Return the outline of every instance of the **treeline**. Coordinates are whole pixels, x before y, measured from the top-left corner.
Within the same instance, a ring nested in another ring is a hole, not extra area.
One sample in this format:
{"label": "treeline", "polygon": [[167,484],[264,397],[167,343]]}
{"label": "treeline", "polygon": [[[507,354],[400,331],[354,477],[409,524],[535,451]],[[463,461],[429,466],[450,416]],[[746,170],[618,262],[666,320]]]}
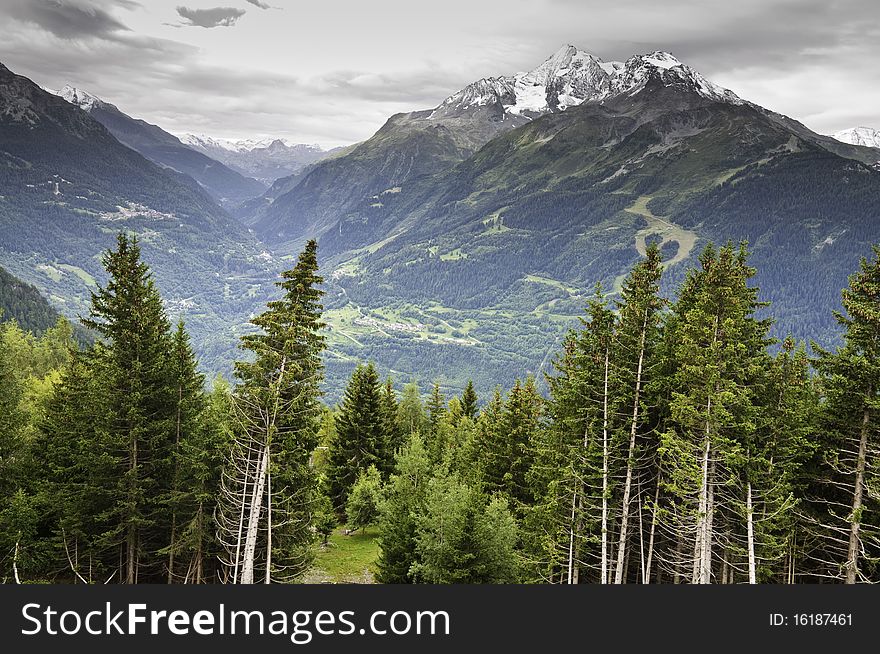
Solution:
{"label": "treeline", "polygon": [[877,470],[880,373],[880,250],[855,273],[843,295],[843,345],[834,352],[788,340],[774,344],[744,246],[707,247],[671,304],[661,296],[662,260],[656,246],[633,268],[613,303],[598,287],[580,327],[568,335],[548,377],[549,397],[543,397],[530,377],[480,403],[471,384],[461,397],[445,398],[437,384],[426,401],[413,381],[401,393],[370,364],[357,366],[338,407],[321,405],[323,329],[316,246],[312,241],[278,283],[279,293],[243,338],[233,384],[218,378],[207,391],[182,324],[171,326],[136,240],[122,236],[104,260],[110,281],[94,295],[86,326],[102,336],[96,345],[79,350],[65,322],[36,339],[9,322],[0,329],[0,566],[5,581],[231,583],[294,581],[310,567],[315,548],[341,523],[353,530],[377,524],[380,548],[376,579],[386,583],[729,583],[871,582],[880,580]]}

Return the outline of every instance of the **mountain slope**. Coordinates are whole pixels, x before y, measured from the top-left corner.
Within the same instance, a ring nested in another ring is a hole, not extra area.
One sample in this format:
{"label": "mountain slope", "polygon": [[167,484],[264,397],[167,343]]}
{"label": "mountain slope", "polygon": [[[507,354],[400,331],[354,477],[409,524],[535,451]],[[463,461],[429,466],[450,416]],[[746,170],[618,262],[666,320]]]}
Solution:
{"label": "mountain slope", "polygon": [[266,187],[256,180],[245,176],[214,159],[185,145],[178,138],[156,126],[139,119],[135,119],[120,111],[117,107],[81,90],[67,85],[58,92],[59,96],[82,109],[107,128],[116,139],[155,163],[190,176],[198,182],[212,197],[223,205],[232,206],[263,193]]}
{"label": "mountain slope", "polygon": [[247,221],[269,243],[299,243],[308,235],[325,231],[336,218],[349,212],[360,202],[370,198],[376,206],[382,204],[380,195],[410,180],[444,171],[467,158],[492,139],[548,113],[559,113],[584,103],[598,103],[636,93],[655,75],[669,84],[687,84],[703,97],[734,104],[743,103],[736,95],[715,85],[667,53],[657,52],[632,57],[625,62],[607,62],[567,44],[533,70],[515,75],[480,79],[450,96],[434,109],[392,116],[375,135],[346,155],[316,166],[290,191],[254,211]]}
{"label": "mountain slope", "polygon": [[106,128],[85,112],[0,65],[0,264],[17,277],[39,288],[65,314],[72,317],[86,313],[91,289],[105,278],[100,253],[113,245],[120,229],[139,235],[144,257],[153,269],[171,315],[185,317],[208,368],[218,369],[234,357],[233,342],[251,310],[264,298],[263,281],[272,275],[266,269],[273,264],[245,229],[219,208],[191,178],[159,167],[115,139]]}
{"label": "mountain slope", "polygon": [[[833,342],[838,331],[831,315],[847,277],[880,234],[880,174],[864,162],[876,161],[874,149],[842,144],[720,89],[667,55],[651,53],[611,68],[609,86],[599,86],[594,98],[571,104],[561,111],[548,110],[496,136],[467,157],[435,173],[408,178],[391,191],[349,201],[335,222],[296,225],[320,230],[321,251],[330,258],[332,291],[328,303],[334,350],[342,358],[371,358],[403,375],[417,374],[459,388],[471,373],[485,384],[546,368],[563,331],[574,323],[596,281],[615,293],[626,270],[637,261],[648,242],[657,241],[669,263],[664,288],[669,293],[707,241],[749,240],[763,298],[772,301],[777,334]],[[322,181],[314,171],[295,190]],[[327,185],[314,193],[329,197],[334,189]]]}
{"label": "mountain slope", "polygon": [[36,333],[40,333],[53,326],[59,318],[59,314],[40,293],[37,288],[18,279],[0,266],[0,321],[15,320],[22,329]]}

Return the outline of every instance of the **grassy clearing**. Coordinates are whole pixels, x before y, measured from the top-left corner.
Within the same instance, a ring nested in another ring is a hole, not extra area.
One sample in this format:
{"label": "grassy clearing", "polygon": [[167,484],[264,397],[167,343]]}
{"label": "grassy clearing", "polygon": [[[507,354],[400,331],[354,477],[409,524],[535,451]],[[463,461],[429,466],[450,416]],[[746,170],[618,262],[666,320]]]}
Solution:
{"label": "grassy clearing", "polygon": [[375,565],[379,552],[377,539],[378,527],[369,527],[363,532],[359,531],[354,534],[345,536],[341,527],[331,535],[327,546],[318,546],[313,567],[303,578],[303,583],[374,583]]}
{"label": "grassy clearing", "polygon": [[579,295],[580,293],[579,289],[554,279],[537,275],[533,275],[526,275],[525,280],[529,282],[549,285],[572,295]]}
{"label": "grassy clearing", "polygon": [[457,248],[449,252],[441,255],[440,256],[440,261],[453,261],[468,258],[468,255],[462,252],[461,248]]}
{"label": "grassy clearing", "polygon": [[651,200],[651,196],[640,196],[631,206],[626,208],[625,211],[638,215],[646,219],[648,226],[636,233],[636,248],[640,255],[645,256],[646,252],[646,237],[657,234],[661,239],[659,244],[661,248],[667,242],[676,241],[679,247],[675,256],[671,259],[664,262],[664,266],[668,267],[683,260],[690,254],[697,240],[697,234],[667,221],[661,217],[655,216],[646,204]]}
{"label": "grassy clearing", "polygon": [[96,287],[97,283],[94,277],[86,271],[76,266],[68,264],[58,264],[58,268],[65,270],[74,274],[79,278],[87,285],[92,287]]}
{"label": "grassy clearing", "polygon": [[37,266],[37,270],[38,270],[50,278],[54,282],[60,282],[62,278],[64,273],[57,268],[49,264],[41,264]]}

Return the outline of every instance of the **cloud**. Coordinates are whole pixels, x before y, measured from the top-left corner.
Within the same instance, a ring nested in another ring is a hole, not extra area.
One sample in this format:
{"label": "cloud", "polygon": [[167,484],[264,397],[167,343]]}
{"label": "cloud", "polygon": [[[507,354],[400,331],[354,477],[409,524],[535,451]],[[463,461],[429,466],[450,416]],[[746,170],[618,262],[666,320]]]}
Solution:
{"label": "cloud", "polygon": [[263,2],[259,0],[247,0],[245,1],[263,10],[267,10],[273,7],[267,3]]}
{"label": "cloud", "polygon": [[[179,2],[205,7],[217,3],[240,7],[205,20],[210,25],[244,12],[244,2],[225,0],[141,0],[142,6],[128,0],[0,0],[0,61],[45,86],[59,89],[66,81],[89,89],[126,112],[175,132],[199,132],[228,137],[284,136],[302,142],[339,144],[368,138],[392,113],[430,108],[475,79],[532,69],[567,41],[608,60],[666,48],[710,79],[763,106],[798,119],[817,131],[829,133],[859,124],[880,127],[880,16],[871,0],[717,0],[698,4],[688,0],[629,0],[622,4],[603,0],[533,0],[529,2],[450,0],[425,24],[423,9],[408,0],[348,1],[344,12],[338,3],[312,3],[307,21],[295,12],[271,12],[273,21],[239,21],[232,39],[218,39],[209,29],[171,29],[162,24]],[[271,0],[256,0],[262,4],[282,4]],[[200,24],[188,17],[185,26]]]}
{"label": "cloud", "polygon": [[247,12],[243,9],[228,7],[218,7],[207,9],[192,9],[185,6],[177,6],[176,10],[180,17],[187,21],[184,25],[189,26],[195,26],[204,28],[227,27],[234,26],[238,19]]}
{"label": "cloud", "polygon": [[114,3],[107,0],[7,0],[8,12],[14,19],[37,26],[63,39],[73,39],[95,37],[107,37],[122,32],[130,31],[128,27],[109,12],[106,7],[118,6],[130,10],[141,5],[130,0],[120,0]]}

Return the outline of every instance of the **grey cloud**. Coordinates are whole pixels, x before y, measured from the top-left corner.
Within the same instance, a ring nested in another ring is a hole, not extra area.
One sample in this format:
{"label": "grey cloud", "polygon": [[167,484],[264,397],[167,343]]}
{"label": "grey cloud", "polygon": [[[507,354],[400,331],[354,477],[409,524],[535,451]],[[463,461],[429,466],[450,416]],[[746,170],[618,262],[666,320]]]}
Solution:
{"label": "grey cloud", "polygon": [[267,10],[273,7],[267,3],[263,2],[259,0],[247,0],[245,1],[263,10]]}
{"label": "grey cloud", "polygon": [[[87,37],[107,37],[120,32],[130,31],[128,27],[108,12],[106,7],[114,5],[106,0],[8,0],[8,12],[14,19],[35,25],[61,38],[72,39]],[[114,4],[125,9],[135,9],[140,4],[127,0],[122,0]]]}
{"label": "grey cloud", "polygon": [[201,27],[205,28],[224,27],[229,27],[234,26],[238,19],[247,12],[243,9],[228,7],[218,7],[207,9],[192,9],[185,6],[177,6],[176,10],[180,17],[187,21],[184,25]]}
{"label": "grey cloud", "polygon": [[[257,20],[236,30],[234,64],[214,60],[209,35],[200,30],[178,30],[192,40],[191,44],[141,35],[138,19],[145,21],[146,10],[126,17],[111,0],[0,0],[0,22],[4,22],[4,38],[0,40],[0,61],[52,89],[71,81],[95,92],[125,111],[173,131],[199,131],[218,136],[243,137],[262,135],[286,136],[305,142],[333,144],[363,140],[376,130],[392,113],[429,108],[468,83],[485,76],[508,74],[532,68],[567,41],[608,60],[659,49],[669,50],[714,81],[759,104],[799,119],[813,129],[827,133],[859,124],[880,127],[880,49],[880,13],[866,0],[745,0],[696,3],[679,0],[632,0],[626,3],[588,0],[532,0],[528,3],[450,1],[431,24],[424,24],[423,14],[390,11],[403,2],[383,0],[384,8],[358,15],[341,12],[337,22],[317,22],[289,48],[277,40],[267,55],[247,41],[264,37]],[[83,10],[93,22],[73,33],[32,9]],[[278,12],[292,24],[288,33],[295,33],[299,20]],[[364,17],[380,16],[375,25],[363,25]],[[174,0],[163,0],[166,12],[174,11]],[[289,51],[290,66],[276,65]],[[126,31],[126,22],[139,32]]]}

